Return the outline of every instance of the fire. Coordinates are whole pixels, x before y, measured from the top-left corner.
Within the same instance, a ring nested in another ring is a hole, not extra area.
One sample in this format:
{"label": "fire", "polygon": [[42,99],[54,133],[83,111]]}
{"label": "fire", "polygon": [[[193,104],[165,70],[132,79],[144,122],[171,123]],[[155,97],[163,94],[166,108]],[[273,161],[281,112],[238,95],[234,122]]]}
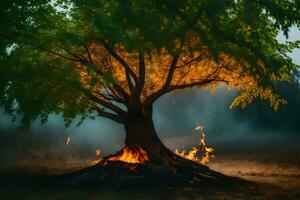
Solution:
{"label": "fire", "polygon": [[102,151],[98,149],[96,150],[95,151],[95,156],[99,158],[96,159],[91,161],[91,165],[95,165],[101,161],[103,159],[101,158],[100,157],[100,156],[102,152]]}
{"label": "fire", "polygon": [[122,149],[121,155],[119,155],[112,157],[108,158],[108,160],[113,161],[120,161],[128,163],[142,163],[148,160],[149,160],[148,156],[145,150],[144,150],[140,147],[130,148],[126,147]]}
{"label": "fire", "polygon": [[71,138],[70,136],[67,138],[66,145],[69,145],[71,142]]}
{"label": "fire", "polygon": [[96,156],[100,156],[100,155],[102,151],[98,149],[96,150],[95,151]]}
{"label": "fire", "polygon": [[[211,155],[214,150],[213,148],[207,146],[205,142],[205,138],[204,127],[200,125],[198,125],[194,130],[200,133],[200,139],[197,145],[193,147],[192,148],[187,154],[183,148],[183,151],[180,153],[178,149],[175,150],[175,153],[180,156],[187,159],[194,161],[201,164],[205,164],[209,162],[209,158],[213,156],[214,155]],[[200,158],[197,154],[199,151],[200,149],[203,153],[203,156],[201,157]]]}
{"label": "fire", "polygon": [[93,160],[91,162],[91,166],[98,164],[102,159],[100,157],[99,159]]}

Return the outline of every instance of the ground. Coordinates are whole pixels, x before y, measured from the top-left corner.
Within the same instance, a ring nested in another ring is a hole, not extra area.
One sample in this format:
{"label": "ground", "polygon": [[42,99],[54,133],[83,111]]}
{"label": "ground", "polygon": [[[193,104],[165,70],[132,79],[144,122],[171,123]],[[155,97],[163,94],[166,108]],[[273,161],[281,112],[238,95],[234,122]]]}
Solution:
{"label": "ground", "polygon": [[50,187],[44,184],[39,184],[50,179],[51,181],[52,174],[63,173],[70,170],[84,166],[83,162],[77,161],[72,165],[68,165],[64,168],[57,163],[49,163],[37,165],[36,163],[32,166],[28,163],[18,167],[18,169],[2,170],[0,182],[0,200],[16,200],[20,199],[25,200],[46,199],[44,200],[61,199],[70,199],[90,200],[107,199],[111,200],[118,199],[170,199],[187,200],[191,199],[200,200],[205,200],[234,199],[238,200],[253,199],[257,200],[261,199],[284,200],[288,199],[295,200],[300,199],[300,166],[295,164],[279,163],[263,159],[258,160],[251,156],[245,157],[226,155],[215,157],[209,165],[212,169],[217,170],[225,174],[236,176],[249,180],[257,182],[254,187],[243,186],[239,188],[202,189],[182,188],[150,188],[135,190],[104,190],[97,188],[92,189],[90,188],[64,188]]}

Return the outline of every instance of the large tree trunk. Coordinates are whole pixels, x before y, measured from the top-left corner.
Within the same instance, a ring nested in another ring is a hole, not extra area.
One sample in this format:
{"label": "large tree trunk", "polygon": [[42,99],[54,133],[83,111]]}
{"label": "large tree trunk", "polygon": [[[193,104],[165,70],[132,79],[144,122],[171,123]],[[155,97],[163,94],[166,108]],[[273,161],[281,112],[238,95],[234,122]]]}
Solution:
{"label": "large tree trunk", "polygon": [[162,164],[165,161],[167,154],[173,154],[165,146],[161,141],[157,135],[154,125],[151,113],[135,112],[130,115],[127,119],[124,124],[126,135],[125,146],[131,148],[140,147],[146,151],[148,155],[150,162],[158,164]]}
{"label": "large tree trunk", "polygon": [[156,133],[154,126],[153,121],[151,116],[144,116],[144,114],[140,113],[135,113],[135,114],[125,121],[124,125],[126,133],[125,145],[139,145],[145,147],[147,147],[153,145],[161,145],[161,143]]}
{"label": "large tree trunk", "polygon": [[[191,185],[204,187],[206,185],[218,185],[231,184],[237,182],[234,178],[223,175],[208,168],[208,167],[183,158],[175,154],[165,147],[157,135],[155,129],[152,118],[151,112],[131,112],[124,124],[126,133],[125,146],[122,150],[113,155],[104,158],[101,162],[96,165],[70,174],[64,177],[64,184],[66,179],[68,185],[82,185],[89,186],[94,185],[108,187],[138,187],[147,185],[156,186],[175,186],[182,185],[186,186]],[[130,163],[121,161],[114,158],[119,158],[123,153],[124,149],[138,150],[140,147],[146,152],[149,159],[141,163]]]}

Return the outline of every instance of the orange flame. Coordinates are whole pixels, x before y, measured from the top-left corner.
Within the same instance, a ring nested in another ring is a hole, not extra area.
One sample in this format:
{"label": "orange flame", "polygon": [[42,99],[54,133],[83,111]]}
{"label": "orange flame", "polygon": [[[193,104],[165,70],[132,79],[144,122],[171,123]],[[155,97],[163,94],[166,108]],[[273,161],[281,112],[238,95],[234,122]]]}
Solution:
{"label": "orange flame", "polygon": [[91,161],[91,165],[95,165],[101,161],[102,159],[103,158],[99,158],[101,154],[102,152],[102,151],[98,149],[96,150],[95,151],[95,156],[98,157],[97,159]]}
{"label": "orange flame", "polygon": [[[185,150],[183,149],[184,150],[180,153],[178,149],[175,149],[175,154],[176,154],[186,159],[188,159],[196,162],[201,164],[205,164],[209,162],[209,158],[213,156],[214,155],[211,155],[214,150],[213,148],[207,146],[205,142],[205,138],[204,127],[200,125],[198,125],[194,130],[200,133],[200,139],[197,145],[195,146],[186,154]],[[198,157],[197,152],[202,149],[202,152],[204,152],[202,157]]]}
{"label": "orange flame", "polygon": [[102,151],[98,149],[96,150],[95,151],[96,156],[100,156],[100,155]]}
{"label": "orange flame", "polygon": [[93,160],[92,159],[91,164],[92,166],[98,164],[102,159],[100,157],[99,159]]}
{"label": "orange flame", "polygon": [[119,155],[112,157],[108,158],[108,160],[113,161],[120,161],[128,163],[142,163],[148,160],[149,160],[148,156],[145,150],[144,150],[140,147],[130,148],[126,147],[122,149],[121,155]]}

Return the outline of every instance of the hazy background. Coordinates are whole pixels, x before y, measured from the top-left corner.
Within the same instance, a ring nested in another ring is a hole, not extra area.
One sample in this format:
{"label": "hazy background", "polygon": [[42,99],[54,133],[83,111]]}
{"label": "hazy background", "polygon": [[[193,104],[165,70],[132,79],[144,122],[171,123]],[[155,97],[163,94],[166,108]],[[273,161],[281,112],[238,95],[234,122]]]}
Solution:
{"label": "hazy background", "polygon": [[[295,77],[295,83],[278,85],[279,93],[289,101],[289,105],[281,107],[277,113],[271,109],[266,102],[257,101],[245,109],[228,110],[230,104],[236,94],[235,90],[230,91],[221,87],[213,94],[205,90],[186,90],[167,95],[159,99],[155,105],[154,112],[155,125],[159,136],[170,149],[185,147],[188,148],[198,142],[199,136],[193,129],[199,124],[204,125],[207,138],[207,143],[215,149],[215,156],[212,160],[212,164],[225,158],[245,157],[249,160],[261,160],[268,162],[284,163],[294,165],[300,165],[300,84]],[[51,115],[47,124],[41,126],[38,120],[32,127],[30,131],[18,130],[19,122],[11,122],[11,118],[0,110],[0,168],[15,167],[28,162],[33,166],[48,162],[48,167],[53,163],[71,163],[75,160],[96,159],[94,151],[100,148],[104,155],[118,151],[124,144],[125,133],[122,126],[114,122],[99,117],[95,120],[87,120],[80,127],[72,126],[68,129],[64,129],[62,116]],[[300,65],[300,50],[296,49],[291,55],[295,62]],[[290,40],[300,39],[299,31],[294,30],[291,35]],[[71,145],[65,145],[66,141],[69,136],[71,137]],[[279,34],[279,40],[284,40],[283,36]]]}

